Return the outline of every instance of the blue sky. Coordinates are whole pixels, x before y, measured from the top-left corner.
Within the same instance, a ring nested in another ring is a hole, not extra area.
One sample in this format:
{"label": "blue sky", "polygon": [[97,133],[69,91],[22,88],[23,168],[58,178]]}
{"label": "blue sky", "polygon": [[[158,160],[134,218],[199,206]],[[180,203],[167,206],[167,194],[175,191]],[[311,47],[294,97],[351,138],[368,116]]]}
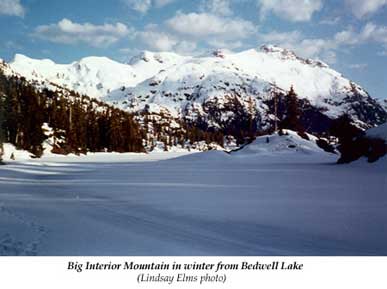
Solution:
{"label": "blue sky", "polygon": [[237,51],[258,47],[265,43],[276,44],[293,50],[301,56],[321,59],[351,79],[355,80],[367,89],[371,95],[380,98],[387,98],[387,0],[208,0],[29,0],[0,0],[0,58],[10,61],[15,53],[21,53],[34,58],[49,58],[57,62],[66,63],[91,55],[106,56],[123,62],[141,50],[164,51],[173,51],[183,54],[198,54],[218,48],[226,48]]}

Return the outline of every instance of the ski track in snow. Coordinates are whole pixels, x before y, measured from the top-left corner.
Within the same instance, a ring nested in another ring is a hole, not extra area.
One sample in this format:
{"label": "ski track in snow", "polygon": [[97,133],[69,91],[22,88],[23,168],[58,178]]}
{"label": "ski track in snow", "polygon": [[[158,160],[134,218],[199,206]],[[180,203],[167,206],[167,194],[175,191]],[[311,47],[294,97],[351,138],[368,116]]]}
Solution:
{"label": "ski track in snow", "polygon": [[387,233],[384,229],[387,214],[386,177],[386,158],[373,166],[362,162],[346,166],[334,165],[335,157],[323,155],[269,156],[238,153],[230,156],[219,151],[185,156],[176,159],[148,162],[141,162],[97,163],[90,162],[43,165],[38,161],[11,164],[0,168],[0,255],[387,255]]}

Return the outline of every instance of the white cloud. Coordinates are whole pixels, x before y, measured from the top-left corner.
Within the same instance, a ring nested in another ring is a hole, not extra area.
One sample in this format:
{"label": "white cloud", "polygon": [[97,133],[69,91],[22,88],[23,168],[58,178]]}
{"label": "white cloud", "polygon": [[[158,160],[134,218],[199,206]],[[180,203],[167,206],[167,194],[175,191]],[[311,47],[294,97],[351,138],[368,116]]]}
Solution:
{"label": "white cloud", "polygon": [[313,14],[318,11],[322,8],[322,0],[257,0],[260,8],[261,17],[265,17],[270,12],[281,18],[291,21],[298,22],[308,21],[312,19]]}
{"label": "white cloud", "polygon": [[177,43],[177,41],[174,37],[163,32],[148,30],[140,32],[139,31],[138,36],[139,40],[152,50],[161,51],[172,51]]}
{"label": "white cloud", "polygon": [[202,0],[201,7],[201,9],[203,12],[215,14],[223,16],[229,16],[233,14],[233,12],[231,8],[231,4],[230,1],[232,0]]}
{"label": "white cloud", "polygon": [[155,51],[174,51],[182,54],[191,53],[197,49],[197,43],[193,41],[187,40],[171,33],[167,31],[160,30],[159,26],[152,24],[150,24],[145,27],[145,29],[136,33],[136,39],[142,43],[148,49]]}
{"label": "white cloud", "polygon": [[339,44],[355,45],[359,44],[363,44],[369,42],[379,43],[387,45],[387,26],[379,26],[370,22],[365,25],[361,31],[357,32],[351,28],[340,32],[335,35],[335,41]]}
{"label": "white cloud", "polygon": [[368,16],[376,12],[381,9],[385,6],[387,5],[387,0],[345,0],[346,3],[356,17],[360,19],[361,18]]}
{"label": "white cloud", "polygon": [[179,13],[172,18],[166,21],[166,24],[168,28],[178,34],[197,39],[202,39],[212,37],[216,37],[223,40],[242,39],[256,32],[256,27],[251,22],[241,19],[228,18],[222,17],[208,13],[191,13],[187,14]]}
{"label": "white cloud", "polygon": [[360,33],[359,40],[360,38],[360,43],[364,43],[371,42],[381,44],[383,47],[383,51],[378,54],[386,57],[387,53],[387,26],[380,26],[376,25],[373,23],[367,23],[363,29]]}
{"label": "white cloud", "polygon": [[88,23],[79,24],[67,19],[64,19],[54,24],[38,26],[34,31],[33,36],[42,39],[57,43],[71,44],[84,43],[91,46],[98,47],[106,47],[116,42],[129,34],[130,30],[127,26],[121,23],[112,24],[96,25]]}
{"label": "white cloud", "polygon": [[344,44],[347,45],[353,45],[358,44],[360,40],[358,36],[352,29],[348,30],[344,30],[339,32],[335,34],[334,38],[335,42],[339,44],[340,45]]}
{"label": "white cloud", "polygon": [[361,33],[361,38],[365,41],[369,40],[380,43],[387,44],[387,26],[378,26],[373,23],[367,23],[363,29]]}
{"label": "white cloud", "polygon": [[25,10],[23,6],[21,5],[20,0],[0,0],[0,15],[2,14],[6,15],[23,17],[25,13]]}
{"label": "white cloud", "polygon": [[[322,58],[328,62],[332,62],[332,59],[335,59],[333,48],[334,50],[336,47],[330,40],[318,38],[312,39],[314,38],[310,39],[304,39],[295,45],[295,49],[301,53],[306,57],[310,57],[315,58],[313,57]],[[330,57],[325,57],[328,56]]]}
{"label": "white cloud", "polygon": [[153,7],[155,7],[159,8],[164,6],[170,4],[176,0],[123,0],[130,8],[136,11],[143,13],[145,13]]}
{"label": "white cloud", "polygon": [[233,49],[242,47],[243,44],[241,40],[251,36],[257,35],[257,28],[251,22],[236,18],[230,17],[225,17],[208,13],[193,13],[185,14],[179,11],[173,17],[158,25],[154,24],[147,25],[143,30],[136,33],[136,40],[144,45],[147,49],[159,51],[173,51],[184,54],[191,53],[196,53],[207,47],[226,48]]}

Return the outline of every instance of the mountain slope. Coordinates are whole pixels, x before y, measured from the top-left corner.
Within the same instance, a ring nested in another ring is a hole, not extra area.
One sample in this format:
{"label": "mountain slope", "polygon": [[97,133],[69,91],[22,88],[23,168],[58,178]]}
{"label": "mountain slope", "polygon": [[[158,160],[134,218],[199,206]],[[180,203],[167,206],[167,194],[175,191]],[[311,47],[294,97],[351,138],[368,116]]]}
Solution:
{"label": "mountain slope", "polygon": [[100,98],[107,95],[112,91],[120,88],[124,86],[134,86],[148,78],[153,76],[161,70],[168,66],[178,63],[180,56],[169,53],[160,53],[156,54],[149,52],[143,52],[131,60],[131,65],[117,62],[105,57],[87,57],[70,64],[57,64],[48,59],[36,60],[20,54],[16,54],[9,66],[16,72],[30,80],[45,80],[56,84],[85,95],[96,98]]}
{"label": "mountain slope", "polygon": [[[223,143],[223,134],[206,132],[198,128],[186,125],[181,120],[170,115],[168,110],[162,110],[160,114],[142,113],[133,114],[93,98],[78,93],[43,78],[39,79],[27,79],[15,71],[7,63],[0,61],[0,113],[4,110],[5,120],[1,119],[0,134],[3,130],[6,137],[5,142],[11,143],[18,149],[26,150],[39,157],[46,148],[51,152],[63,154],[109,151],[121,152],[144,151],[144,148],[148,150],[187,150],[194,149],[199,150],[222,149]],[[47,61],[48,66],[53,64]]]}
{"label": "mountain slope", "polygon": [[[237,97],[239,102],[247,109],[247,102],[254,102],[254,107],[265,120],[270,119],[265,101],[272,98],[272,91],[288,91],[292,85],[299,98],[303,99],[330,118],[335,118],[344,113],[350,113],[354,119],[369,125],[381,122],[386,118],[386,111],[362,88],[321,62],[300,58],[290,51],[271,46],[264,46],[259,50],[254,49],[234,54],[222,52],[217,52],[207,57],[191,58],[178,66],[172,66],[141,83],[122,92],[109,95],[103,99],[117,104],[124,108],[136,110],[150,104],[167,107],[179,114],[193,115],[192,111],[205,116],[205,105],[215,101],[218,107],[233,101]],[[225,118],[230,118],[226,114]]]}
{"label": "mountain slope", "polygon": [[18,149],[31,152],[34,156],[39,157],[44,153],[45,145],[48,144],[50,151],[63,154],[106,151],[133,152],[144,151],[142,133],[132,114],[123,111],[104,103],[51,84],[45,84],[28,81],[16,73],[4,62],[0,62],[0,107],[1,111],[0,133],[5,136],[4,142],[10,143]]}
{"label": "mountain slope", "polygon": [[[178,122],[207,131],[216,131],[242,139],[247,135],[272,129],[276,117],[280,119],[286,116],[286,94],[292,86],[297,94],[303,112],[302,121],[305,128],[312,133],[326,133],[332,120],[347,112],[360,128],[372,127],[387,120],[387,113],[379,101],[374,99],[360,86],[349,80],[320,61],[300,58],[291,51],[274,46],[266,45],[260,48],[234,53],[218,50],[210,54],[193,57],[186,57],[171,53],[160,53],[144,52],[133,58],[127,65],[105,58],[89,57],[67,65],[58,65],[49,60],[34,60],[18,54],[10,65],[13,70],[30,80],[46,81],[98,99],[133,113],[152,115],[165,123]],[[275,98],[279,102],[280,112],[275,116]]]}
{"label": "mountain slope", "polygon": [[35,60],[19,54],[17,54],[10,66],[14,70],[28,79],[41,80],[47,80],[56,84],[75,91],[81,94],[89,95],[96,98],[103,96],[109,93],[110,89],[119,87],[125,85],[129,85],[134,82],[135,76],[133,69],[129,66],[119,63],[104,57],[89,57],[67,65],[57,64],[48,59],[42,60]]}

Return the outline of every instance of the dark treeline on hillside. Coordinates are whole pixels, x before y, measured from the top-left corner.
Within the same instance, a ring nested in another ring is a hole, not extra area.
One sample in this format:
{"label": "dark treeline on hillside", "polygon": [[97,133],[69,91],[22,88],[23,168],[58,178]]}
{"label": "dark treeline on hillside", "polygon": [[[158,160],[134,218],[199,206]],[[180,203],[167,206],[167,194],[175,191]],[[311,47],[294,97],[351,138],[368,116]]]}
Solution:
{"label": "dark treeline on hillside", "polygon": [[[142,143],[143,136],[138,125],[134,120],[132,115],[86,96],[81,96],[73,92],[60,90],[56,92],[47,89],[39,90],[22,78],[13,76],[9,77],[0,72],[0,92],[1,142],[10,142],[19,149],[27,150],[38,157],[42,155],[43,150],[42,145],[43,141],[49,136],[53,143],[53,152],[65,154],[70,153],[80,153],[105,151],[128,152],[137,152],[144,151]],[[45,132],[43,126],[46,122],[51,132]]]}

